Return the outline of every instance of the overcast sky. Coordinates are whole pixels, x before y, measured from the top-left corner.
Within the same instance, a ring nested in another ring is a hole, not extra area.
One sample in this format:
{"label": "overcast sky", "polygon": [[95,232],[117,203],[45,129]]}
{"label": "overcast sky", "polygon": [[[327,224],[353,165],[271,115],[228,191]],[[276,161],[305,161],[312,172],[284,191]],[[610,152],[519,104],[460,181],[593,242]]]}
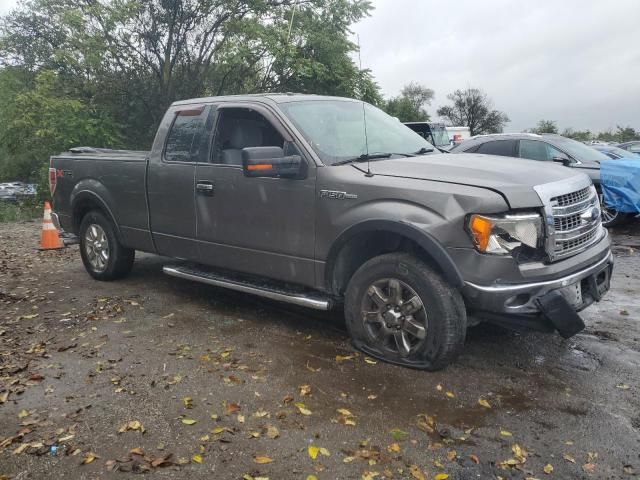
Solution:
{"label": "overcast sky", "polygon": [[[620,124],[640,128],[640,0],[542,0],[528,1],[498,0],[372,0],[375,8],[371,16],[352,28],[360,37],[363,66],[372,70],[385,96],[397,95],[405,83],[415,81],[435,90],[435,101],[428,109],[434,119],[436,108],[446,102],[446,95],[457,88],[476,87],[485,90],[493,100],[495,108],[505,111],[512,121],[507,127],[507,131],[517,131],[534,126],[539,119],[556,120],[561,128],[605,130]],[[16,5],[17,0],[0,0],[0,15]]]}
{"label": "overcast sky", "polygon": [[486,91],[493,100],[496,108],[508,114],[512,121],[507,127],[507,131],[517,131],[534,126],[542,118],[557,121],[561,128],[601,130],[615,127],[616,123],[640,128],[640,0],[546,0],[524,1],[502,0],[372,0],[376,8],[371,17],[354,26],[353,31],[360,35],[363,67],[371,68],[385,95],[397,95],[405,83],[415,81],[435,90],[435,102],[427,109],[434,118],[437,107],[447,102],[446,95],[457,88],[476,87]]}

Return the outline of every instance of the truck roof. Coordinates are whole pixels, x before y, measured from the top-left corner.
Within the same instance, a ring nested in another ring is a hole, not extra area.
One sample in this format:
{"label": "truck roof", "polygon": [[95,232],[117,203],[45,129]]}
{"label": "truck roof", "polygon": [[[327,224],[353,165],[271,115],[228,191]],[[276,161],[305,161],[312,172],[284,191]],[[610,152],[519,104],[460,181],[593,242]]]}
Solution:
{"label": "truck roof", "polygon": [[311,94],[289,93],[261,93],[257,94],[233,95],[195,98],[177,101],[172,103],[172,105],[185,105],[197,103],[208,103],[220,101],[261,101],[264,103],[270,102],[279,103],[286,103],[298,101],[319,101],[334,100],[358,102],[360,100],[344,97],[328,96]]}

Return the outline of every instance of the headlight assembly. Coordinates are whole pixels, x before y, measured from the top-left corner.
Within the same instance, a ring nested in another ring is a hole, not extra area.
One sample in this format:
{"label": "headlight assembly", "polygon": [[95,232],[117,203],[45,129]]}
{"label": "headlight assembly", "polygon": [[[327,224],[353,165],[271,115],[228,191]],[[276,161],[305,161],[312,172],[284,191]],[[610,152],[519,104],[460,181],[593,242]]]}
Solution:
{"label": "headlight assembly", "polygon": [[509,254],[518,247],[525,246],[535,249],[541,244],[543,232],[541,216],[537,213],[527,213],[496,216],[472,215],[469,219],[468,228],[475,246],[482,253],[505,255]]}

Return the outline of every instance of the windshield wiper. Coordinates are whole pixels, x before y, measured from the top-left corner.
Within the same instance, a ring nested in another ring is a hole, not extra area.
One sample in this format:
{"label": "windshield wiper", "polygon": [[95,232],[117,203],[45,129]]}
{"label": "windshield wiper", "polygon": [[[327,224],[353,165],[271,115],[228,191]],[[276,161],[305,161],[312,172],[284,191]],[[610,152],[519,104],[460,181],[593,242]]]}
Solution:
{"label": "windshield wiper", "polygon": [[364,162],[372,160],[381,159],[385,159],[389,158],[393,155],[408,157],[412,157],[416,155],[409,153],[398,153],[395,152],[391,153],[381,153],[363,154],[359,156],[346,159],[335,162],[331,165],[335,166],[338,165],[342,165],[354,162]]}
{"label": "windshield wiper", "polygon": [[431,149],[424,147],[420,148],[417,152],[414,152],[414,155],[421,155],[434,152],[434,150],[432,147]]}

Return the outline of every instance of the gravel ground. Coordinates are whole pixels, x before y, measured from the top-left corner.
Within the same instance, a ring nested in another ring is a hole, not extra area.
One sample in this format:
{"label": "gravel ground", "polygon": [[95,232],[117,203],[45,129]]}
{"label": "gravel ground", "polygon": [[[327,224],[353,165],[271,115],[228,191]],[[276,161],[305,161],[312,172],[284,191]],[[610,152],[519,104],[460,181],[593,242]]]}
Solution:
{"label": "gravel ground", "polygon": [[38,222],[0,224],[0,479],[71,478],[130,478],[145,473],[149,478],[268,479],[527,479],[634,478],[640,471],[640,224],[614,234],[616,265],[610,294],[583,313],[588,329],[568,341],[548,334],[516,334],[483,325],[470,330],[464,353],[454,365],[442,372],[428,373],[382,364],[355,352],[349,344],[340,312],[323,314],[289,307],[224,290],[164,276],[160,270],[167,259],[140,254],[130,278],[116,282],[98,283],[85,274],[76,246],[62,251],[37,252]]}

